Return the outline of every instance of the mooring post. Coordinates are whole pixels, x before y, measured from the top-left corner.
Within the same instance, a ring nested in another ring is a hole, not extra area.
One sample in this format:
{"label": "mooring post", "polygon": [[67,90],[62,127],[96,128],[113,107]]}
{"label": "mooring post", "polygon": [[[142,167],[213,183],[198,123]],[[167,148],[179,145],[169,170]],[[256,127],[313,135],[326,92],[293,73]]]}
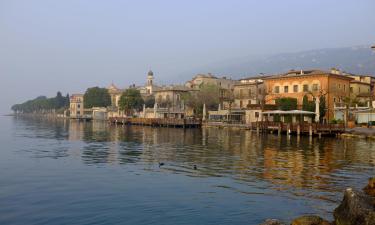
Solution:
{"label": "mooring post", "polygon": [[322,133],[318,133],[319,139],[321,139]]}
{"label": "mooring post", "polygon": [[258,136],[260,131],[259,127],[259,123],[257,122],[256,122],[256,131]]}
{"label": "mooring post", "polygon": [[309,136],[312,136],[313,134],[312,125],[310,123],[309,128]]}
{"label": "mooring post", "polygon": [[278,134],[280,137],[281,133],[281,123],[279,123],[278,130]]}
{"label": "mooring post", "polygon": [[300,136],[300,124],[297,124],[297,136]]}

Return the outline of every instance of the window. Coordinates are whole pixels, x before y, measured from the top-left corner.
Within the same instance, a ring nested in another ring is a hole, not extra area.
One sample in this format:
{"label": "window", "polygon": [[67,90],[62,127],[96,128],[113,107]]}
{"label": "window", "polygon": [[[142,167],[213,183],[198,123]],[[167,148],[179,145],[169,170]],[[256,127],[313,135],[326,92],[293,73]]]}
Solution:
{"label": "window", "polygon": [[242,99],[240,102],[240,108],[242,108],[243,104]]}
{"label": "window", "polygon": [[279,87],[280,86],[275,86],[275,90],[274,91],[275,93],[279,93],[280,92]]}
{"label": "window", "polygon": [[318,84],[313,84],[312,89],[314,91],[318,91],[319,87],[318,88]]}
{"label": "window", "polygon": [[288,93],[288,86],[284,86],[284,93]]}
{"label": "window", "polygon": [[259,118],[259,112],[255,112],[255,117],[258,118]]}
{"label": "window", "polygon": [[77,108],[80,108],[80,104],[77,104]]}
{"label": "window", "polygon": [[262,94],[262,89],[259,89],[259,92],[257,93]]}
{"label": "window", "polygon": [[303,90],[304,92],[308,92],[309,90],[308,85],[306,84],[303,85]]}
{"label": "window", "polygon": [[341,84],[338,84],[338,89],[341,89]]}
{"label": "window", "polygon": [[346,85],[343,85],[343,88],[345,92],[346,90]]}
{"label": "window", "polygon": [[336,102],[336,98],[333,98],[333,101]]}
{"label": "window", "polygon": [[293,92],[296,92],[294,93],[298,92],[298,85],[294,85],[293,88]]}

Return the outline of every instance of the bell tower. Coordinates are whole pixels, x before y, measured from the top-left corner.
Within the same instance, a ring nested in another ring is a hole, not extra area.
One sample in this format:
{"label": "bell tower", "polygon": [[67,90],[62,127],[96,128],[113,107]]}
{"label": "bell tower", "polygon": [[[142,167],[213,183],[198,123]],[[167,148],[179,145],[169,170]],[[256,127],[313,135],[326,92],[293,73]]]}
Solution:
{"label": "bell tower", "polygon": [[147,94],[152,94],[153,90],[153,72],[150,70],[147,75],[147,83],[146,87],[147,91]]}

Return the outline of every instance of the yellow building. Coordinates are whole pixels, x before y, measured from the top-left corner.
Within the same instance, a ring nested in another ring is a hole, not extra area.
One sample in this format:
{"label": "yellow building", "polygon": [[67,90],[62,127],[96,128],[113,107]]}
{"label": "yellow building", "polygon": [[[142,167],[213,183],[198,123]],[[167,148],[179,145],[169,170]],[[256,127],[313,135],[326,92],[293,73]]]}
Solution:
{"label": "yellow building", "polygon": [[298,109],[302,109],[303,97],[306,95],[311,102],[316,97],[325,96],[326,112],[325,118],[327,122],[334,119],[334,105],[337,103],[342,103],[344,99],[350,95],[350,82],[353,78],[342,75],[340,71],[334,69],[330,71],[312,70],[290,71],[286,73],[272,76],[264,78],[266,87],[266,104],[275,104],[275,100],[278,98],[289,97],[297,99]]}
{"label": "yellow building", "polygon": [[356,80],[352,80],[350,83],[350,96],[352,99],[356,99],[361,104],[366,104],[372,100],[371,85],[368,83]]}

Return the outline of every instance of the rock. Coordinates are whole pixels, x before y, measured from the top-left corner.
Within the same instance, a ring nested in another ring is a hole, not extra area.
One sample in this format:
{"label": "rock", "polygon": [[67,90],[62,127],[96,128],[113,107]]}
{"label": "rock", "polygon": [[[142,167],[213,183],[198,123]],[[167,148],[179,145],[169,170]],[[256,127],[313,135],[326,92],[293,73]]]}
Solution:
{"label": "rock", "polygon": [[267,219],[266,221],[260,224],[261,225],[283,225],[285,224],[279,221],[280,220],[272,219]]}
{"label": "rock", "polygon": [[292,221],[291,225],[330,225],[331,223],[325,220],[318,216],[312,215],[305,215],[307,216],[302,216],[297,218]]}
{"label": "rock", "polygon": [[375,225],[375,209],[373,203],[373,198],[361,192],[355,191],[349,188],[344,192],[344,197],[341,203],[334,211],[334,216],[336,225]]}
{"label": "rock", "polygon": [[375,177],[371,177],[373,178],[369,178],[368,184],[364,189],[365,193],[367,193],[367,194],[372,196],[375,197]]}

